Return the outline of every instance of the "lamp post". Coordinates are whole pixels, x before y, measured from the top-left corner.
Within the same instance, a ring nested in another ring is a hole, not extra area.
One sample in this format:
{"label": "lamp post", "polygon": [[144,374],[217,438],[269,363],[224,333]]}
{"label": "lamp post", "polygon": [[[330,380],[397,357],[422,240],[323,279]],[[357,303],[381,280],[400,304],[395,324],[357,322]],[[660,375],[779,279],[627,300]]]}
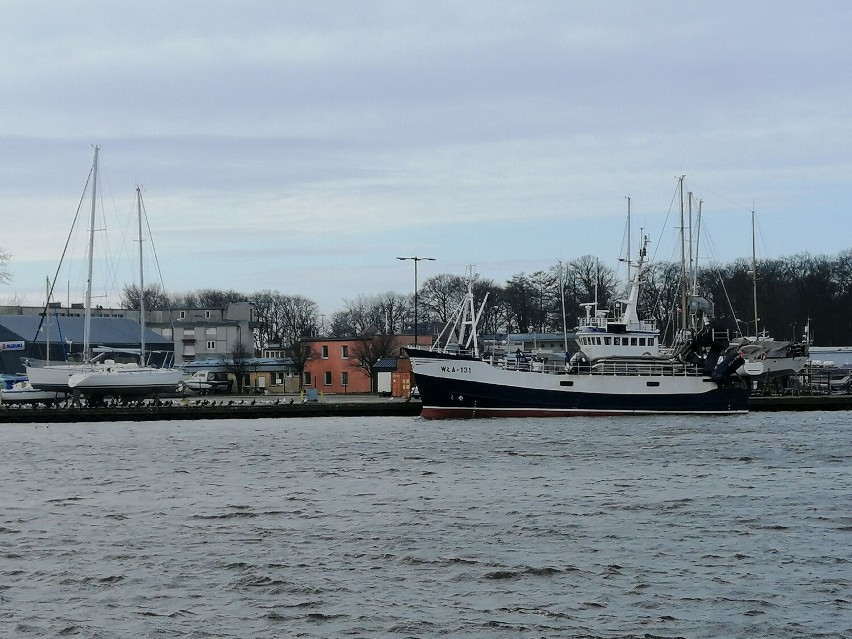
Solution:
{"label": "lamp post", "polygon": [[418,335],[419,331],[418,322],[418,261],[435,261],[435,258],[414,256],[412,257],[397,257],[396,259],[403,261],[410,260],[414,262],[414,322],[415,346],[418,345]]}

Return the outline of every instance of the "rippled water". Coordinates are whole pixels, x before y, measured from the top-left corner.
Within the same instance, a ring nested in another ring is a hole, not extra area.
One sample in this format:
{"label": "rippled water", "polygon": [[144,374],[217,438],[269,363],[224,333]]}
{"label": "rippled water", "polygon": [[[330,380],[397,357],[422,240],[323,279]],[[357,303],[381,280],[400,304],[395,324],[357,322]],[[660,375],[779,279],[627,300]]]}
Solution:
{"label": "rippled water", "polygon": [[852,637],[852,420],[849,413],[758,413],[740,417],[431,421],[406,418],[353,418],[50,425],[0,425],[0,471],[3,507],[0,516],[0,636],[185,637]]}

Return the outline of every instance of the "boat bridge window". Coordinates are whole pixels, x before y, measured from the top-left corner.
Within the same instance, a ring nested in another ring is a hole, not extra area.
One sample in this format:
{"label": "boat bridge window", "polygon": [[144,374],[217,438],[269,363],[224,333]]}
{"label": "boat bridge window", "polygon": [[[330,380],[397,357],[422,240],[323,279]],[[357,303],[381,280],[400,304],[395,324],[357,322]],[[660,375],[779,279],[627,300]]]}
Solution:
{"label": "boat bridge window", "polygon": [[614,342],[614,345],[618,346],[621,345],[621,338],[617,337],[615,337],[613,338]]}
{"label": "boat bridge window", "polygon": [[634,337],[635,338],[630,338],[631,345],[633,346],[637,346],[638,344],[638,339]]}
{"label": "boat bridge window", "polygon": [[645,346],[646,344],[646,338],[639,338],[639,345],[641,346]]}
{"label": "boat bridge window", "polygon": [[605,337],[604,340],[605,345],[611,345],[612,338],[610,337]]}

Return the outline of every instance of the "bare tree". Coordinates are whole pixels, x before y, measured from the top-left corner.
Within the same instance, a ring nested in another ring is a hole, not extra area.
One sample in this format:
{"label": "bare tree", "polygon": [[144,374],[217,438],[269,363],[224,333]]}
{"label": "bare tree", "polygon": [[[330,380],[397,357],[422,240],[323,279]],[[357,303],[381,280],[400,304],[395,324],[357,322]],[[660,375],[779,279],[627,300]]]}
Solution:
{"label": "bare tree", "polygon": [[309,342],[301,341],[294,344],[292,348],[287,350],[299,375],[299,387],[302,387],[304,375],[303,375],[306,365],[309,360],[314,358],[313,345]]}
{"label": "bare tree", "polygon": [[370,339],[365,339],[356,343],[353,347],[352,352],[356,360],[356,366],[366,371],[371,380],[371,385],[374,380],[374,372],[377,364],[381,358],[388,357],[395,355],[397,351],[397,342],[394,335],[384,334],[376,334]]}
{"label": "bare tree", "polygon": [[[146,309],[163,308],[168,308],[170,305],[169,297],[163,291],[159,285],[155,284],[145,288],[144,293],[144,300]],[[139,286],[134,284],[124,286],[121,295],[120,302],[121,308],[136,310],[140,309],[140,291]]]}
{"label": "bare tree", "polygon": [[584,301],[589,302],[597,300],[599,308],[607,308],[614,301],[618,287],[618,279],[614,270],[607,266],[601,265],[599,259],[591,255],[586,255],[569,262],[570,275],[574,278],[577,294],[584,297]]}
{"label": "bare tree", "polygon": [[331,335],[339,337],[343,337],[361,334],[373,327],[384,333],[393,333],[402,332],[405,321],[409,315],[410,303],[409,296],[390,291],[379,295],[366,295],[362,294],[351,300],[344,300],[345,308],[341,311],[336,312],[331,318]]}
{"label": "bare tree", "polygon": [[0,248],[0,284],[8,284],[12,278],[12,274],[8,270],[8,263],[11,261],[12,255]]}
{"label": "bare tree", "polygon": [[201,289],[199,290],[173,294],[170,298],[172,307],[181,308],[225,308],[228,304],[249,301],[248,295],[233,290],[213,289]]}
{"label": "bare tree", "polygon": [[234,375],[236,379],[238,393],[243,394],[245,383],[245,377],[249,370],[249,360],[254,354],[252,350],[242,342],[237,342],[231,349],[228,357],[223,358],[222,364],[228,372]]}
{"label": "bare tree", "polygon": [[467,281],[462,277],[445,273],[436,275],[427,279],[420,288],[418,297],[419,305],[419,312],[424,319],[445,323],[449,320],[463,299],[467,291]]}

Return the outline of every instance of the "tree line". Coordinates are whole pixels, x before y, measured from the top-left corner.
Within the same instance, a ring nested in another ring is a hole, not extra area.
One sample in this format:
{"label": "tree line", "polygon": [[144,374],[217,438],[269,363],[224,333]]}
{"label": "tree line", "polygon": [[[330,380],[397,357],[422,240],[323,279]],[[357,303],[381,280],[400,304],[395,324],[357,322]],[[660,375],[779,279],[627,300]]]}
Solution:
{"label": "tree line", "polygon": [[[787,258],[758,260],[753,273],[751,261],[742,259],[714,267],[705,267],[690,275],[690,290],[694,276],[695,293],[712,304],[714,323],[732,334],[753,335],[765,331],[776,339],[800,339],[807,324],[814,344],[829,346],[852,344],[852,249],[835,256],[800,254]],[[277,344],[293,355],[299,355],[299,341],[308,336],[348,337],[362,335],[367,331],[387,335],[413,332],[414,295],[391,291],[373,295],[362,294],[343,301],[341,308],[325,319],[315,302],[305,297],[267,290],[246,294],[231,290],[207,289],[168,296],[154,286],[145,290],[146,308],[221,308],[232,302],[252,302],[255,306],[256,331],[254,349]],[[619,314],[618,300],[626,295],[627,282],[593,256],[587,255],[531,273],[518,273],[502,284],[477,276],[471,286],[478,305],[489,294],[479,329],[484,334],[533,333],[559,333],[576,328],[584,311],[580,304],[597,301],[599,309],[608,309],[612,317]],[[639,305],[640,317],[655,321],[664,341],[672,339],[680,314],[681,264],[661,261],[644,267]],[[423,333],[450,320],[467,292],[466,278],[446,273],[427,278],[418,289],[418,322]],[[139,290],[129,285],[122,296],[122,307],[139,308]],[[754,320],[754,290],[757,296],[757,329]]]}

